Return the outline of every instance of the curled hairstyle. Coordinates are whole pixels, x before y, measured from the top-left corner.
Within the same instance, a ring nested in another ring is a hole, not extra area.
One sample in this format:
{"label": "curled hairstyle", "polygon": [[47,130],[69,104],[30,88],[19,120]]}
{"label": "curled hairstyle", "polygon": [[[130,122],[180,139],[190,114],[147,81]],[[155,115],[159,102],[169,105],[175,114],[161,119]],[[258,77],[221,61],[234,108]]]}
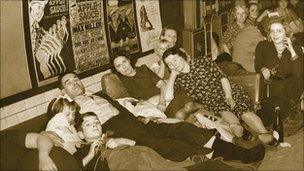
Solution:
{"label": "curled hairstyle", "polygon": [[240,9],[244,10],[246,14],[247,15],[248,15],[248,11],[245,5],[235,5],[235,7],[231,9],[230,13],[230,17],[233,19],[229,21],[230,26],[231,25],[235,23],[236,21],[236,16],[237,18],[236,13],[238,9]]}
{"label": "curled hairstyle", "polygon": [[75,125],[75,127],[77,130],[78,131],[83,131],[82,122],[83,124],[84,118],[91,116],[94,116],[98,118],[96,114],[93,112],[87,112],[83,114],[82,114],[77,121]]}
{"label": "curled hairstyle", "polygon": [[61,98],[56,98],[51,101],[48,106],[47,111],[47,115],[48,121],[54,116],[58,113],[62,112],[64,109],[64,107],[68,107],[76,112],[75,116],[75,120],[77,120],[79,116],[79,114],[80,106],[74,101],[68,101],[68,99],[60,97]]}
{"label": "curled hairstyle", "polygon": [[268,17],[262,20],[263,25],[262,23],[263,30],[267,33],[267,39],[270,40],[270,31],[271,25],[275,23],[279,23],[282,24],[286,32],[285,24],[284,26],[282,17],[278,17],[277,16],[273,17]]}
{"label": "curled hairstyle", "polygon": [[170,55],[176,55],[176,54],[178,55],[187,61],[187,54],[179,49],[177,46],[174,46],[174,47],[167,49],[164,53],[162,57],[163,60],[166,65],[165,59]]}

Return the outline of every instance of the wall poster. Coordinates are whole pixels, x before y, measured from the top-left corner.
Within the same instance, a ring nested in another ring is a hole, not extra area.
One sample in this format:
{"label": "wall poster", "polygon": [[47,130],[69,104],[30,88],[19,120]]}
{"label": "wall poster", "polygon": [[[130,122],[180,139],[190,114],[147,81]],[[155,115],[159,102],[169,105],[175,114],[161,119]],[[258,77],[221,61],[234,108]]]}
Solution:
{"label": "wall poster", "polygon": [[67,71],[73,71],[80,73],[97,68],[109,63],[109,57],[105,31],[103,4],[101,0],[29,0],[24,2],[25,26],[25,34],[30,38],[27,40],[29,71],[30,69],[32,80],[33,86],[42,86],[56,81],[58,75]]}
{"label": "wall poster", "polygon": [[88,1],[80,0],[69,0],[69,6],[71,29],[71,33],[73,45],[74,58],[77,72],[82,72],[105,65],[109,62],[109,57],[107,45],[106,36],[104,30],[105,30],[103,10],[103,5],[102,1],[98,0],[86,0]]}
{"label": "wall poster", "polygon": [[29,24],[29,28],[24,28],[27,32],[29,29],[29,37],[30,37],[33,66],[35,73],[36,79],[39,85],[43,85],[52,82],[57,79],[54,77],[68,70],[74,70],[75,68],[71,44],[71,35],[69,26],[68,0],[29,0],[27,6]]}
{"label": "wall poster", "polygon": [[110,53],[112,54],[118,51],[124,50],[130,53],[131,54],[139,51],[139,43],[137,35],[136,27],[135,22],[135,17],[133,5],[133,1],[131,0],[106,0],[106,8],[107,20],[108,32],[109,36],[108,36],[110,44],[109,46],[110,48]]}
{"label": "wall poster", "polygon": [[151,1],[152,0],[137,0],[136,2],[135,0],[136,9],[136,13],[138,24],[140,41],[141,43],[142,52],[145,52],[150,50],[154,48],[159,38],[162,28],[161,16],[160,12],[159,1],[155,0]]}

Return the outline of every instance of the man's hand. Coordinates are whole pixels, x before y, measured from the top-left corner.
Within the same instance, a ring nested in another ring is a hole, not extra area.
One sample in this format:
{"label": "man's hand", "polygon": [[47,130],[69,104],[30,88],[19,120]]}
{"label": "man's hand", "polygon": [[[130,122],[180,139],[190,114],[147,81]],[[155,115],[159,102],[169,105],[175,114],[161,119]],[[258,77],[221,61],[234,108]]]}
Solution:
{"label": "man's hand", "polygon": [[47,153],[39,153],[39,170],[52,171],[56,171],[58,170],[54,162],[53,161]]}
{"label": "man's hand", "polygon": [[101,144],[101,141],[97,140],[93,142],[90,146],[89,152],[88,155],[89,156],[93,158],[97,153],[99,148]]}
{"label": "man's hand", "polygon": [[184,121],[176,118],[161,118],[156,120],[153,122],[160,123],[176,123]]}
{"label": "man's hand", "polygon": [[41,131],[43,132],[39,133],[47,136],[53,141],[55,146],[62,147],[63,147],[64,140],[60,137],[59,136],[59,135],[54,132],[50,131]]}

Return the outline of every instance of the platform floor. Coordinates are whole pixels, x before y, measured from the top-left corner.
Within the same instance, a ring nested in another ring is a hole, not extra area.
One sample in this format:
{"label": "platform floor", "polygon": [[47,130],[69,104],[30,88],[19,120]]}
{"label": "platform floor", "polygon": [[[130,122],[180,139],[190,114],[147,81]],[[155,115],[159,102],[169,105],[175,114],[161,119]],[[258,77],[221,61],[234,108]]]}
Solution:
{"label": "platform floor", "polygon": [[303,139],[304,133],[304,128],[300,129],[296,134],[289,137],[286,137],[284,141],[290,143],[292,147],[280,147],[275,151],[267,151],[264,159],[258,169],[259,170],[304,170],[304,162],[303,158],[304,154],[303,155],[304,143],[304,137]]}

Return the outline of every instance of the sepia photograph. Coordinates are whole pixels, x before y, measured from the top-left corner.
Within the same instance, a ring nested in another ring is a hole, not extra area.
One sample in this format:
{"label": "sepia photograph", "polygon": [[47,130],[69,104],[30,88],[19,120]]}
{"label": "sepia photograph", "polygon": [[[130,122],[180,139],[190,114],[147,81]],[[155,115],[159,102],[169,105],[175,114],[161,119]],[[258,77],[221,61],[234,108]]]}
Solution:
{"label": "sepia photograph", "polygon": [[1,17],[0,98],[0,170],[59,171],[150,170],[160,171],[164,170],[197,171],[221,170],[264,171],[281,170],[304,171],[304,29],[303,0],[0,0]]}

